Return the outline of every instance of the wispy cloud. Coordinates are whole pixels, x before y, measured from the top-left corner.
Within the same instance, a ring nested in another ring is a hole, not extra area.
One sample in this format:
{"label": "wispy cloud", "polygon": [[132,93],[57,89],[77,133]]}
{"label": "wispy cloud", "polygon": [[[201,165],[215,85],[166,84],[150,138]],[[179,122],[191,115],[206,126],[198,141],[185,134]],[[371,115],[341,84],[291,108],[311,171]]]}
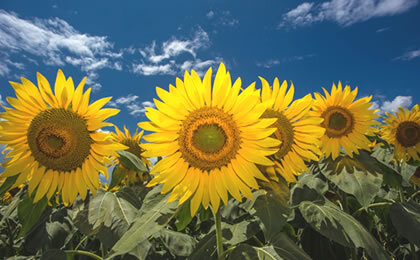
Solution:
{"label": "wispy cloud", "polygon": [[5,105],[4,101],[2,100],[2,96],[0,93],[0,105]]}
{"label": "wispy cloud", "polygon": [[214,20],[216,24],[220,25],[233,27],[239,24],[239,20],[233,17],[233,16],[230,11],[225,11],[227,10],[216,12],[212,10],[210,10],[206,15],[206,17],[210,20]]}
{"label": "wispy cloud", "polygon": [[389,27],[383,27],[385,28],[380,28],[376,30],[376,33],[381,33],[389,30],[391,28]]}
{"label": "wispy cloud", "polygon": [[19,18],[17,14],[0,10],[0,54],[6,58],[0,61],[0,76],[5,76],[9,74],[11,66],[22,70],[24,65],[12,60],[16,58],[23,58],[30,56],[40,58],[45,65],[62,66],[69,64],[78,67],[83,71],[94,76],[88,83],[96,90],[100,89],[100,84],[94,81],[97,79],[97,71],[104,68],[108,68],[121,70],[120,60],[123,54],[114,50],[113,43],[109,42],[105,36],[93,36],[86,34],[80,33],[64,20],[58,18],[44,19],[38,19],[38,18],[27,20]]}
{"label": "wispy cloud", "polygon": [[269,59],[265,61],[256,62],[256,66],[258,67],[271,68],[278,65],[282,63],[285,63],[297,61],[302,61],[302,60],[316,56],[316,54],[310,54],[306,55],[299,55],[281,58],[282,59]]}
{"label": "wispy cloud", "polygon": [[332,0],[316,4],[312,2],[305,2],[299,5],[294,9],[283,15],[279,28],[304,26],[323,21],[332,21],[344,26],[348,26],[355,23],[362,22],[377,17],[397,15],[405,12],[412,8],[418,4],[418,0]]}
{"label": "wispy cloud", "polygon": [[418,49],[416,50],[408,51],[401,56],[400,56],[394,59],[397,60],[412,60],[412,59],[420,57],[420,49]]}
{"label": "wispy cloud", "polygon": [[137,74],[146,76],[157,75],[173,75],[182,74],[185,68],[197,70],[201,73],[202,71],[203,63],[207,67],[219,63],[222,59],[218,57],[207,60],[203,60],[197,57],[199,51],[206,49],[210,46],[211,42],[209,36],[199,25],[191,37],[182,39],[174,36],[168,40],[158,45],[155,40],[148,46],[139,50],[142,57],[141,61],[136,63],[132,64],[131,71]]}
{"label": "wispy cloud", "polygon": [[146,113],[146,107],[150,107],[155,108],[155,104],[154,103],[150,101],[146,101],[140,102],[137,101],[139,97],[137,95],[129,94],[130,95],[120,97],[113,101],[108,102],[108,105],[112,107],[116,107],[118,108],[125,107],[128,111],[130,115],[137,116],[142,115],[145,111]]}
{"label": "wispy cloud", "polygon": [[379,100],[374,101],[372,106],[370,107],[373,109],[380,109],[379,114],[383,114],[386,112],[398,111],[398,107],[400,106],[410,108],[410,105],[411,107],[413,101],[413,97],[411,96],[396,96],[392,101],[390,100],[386,100],[384,96],[379,96]]}

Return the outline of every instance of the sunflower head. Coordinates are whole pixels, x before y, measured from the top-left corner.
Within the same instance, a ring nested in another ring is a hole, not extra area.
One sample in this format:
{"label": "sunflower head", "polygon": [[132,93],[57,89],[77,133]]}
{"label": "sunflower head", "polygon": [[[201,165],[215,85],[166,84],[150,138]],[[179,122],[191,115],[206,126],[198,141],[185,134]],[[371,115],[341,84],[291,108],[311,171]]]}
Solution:
{"label": "sunflower head", "polygon": [[[128,129],[124,125],[124,133],[115,125],[115,132],[110,133],[115,141],[128,147],[126,151],[131,153],[138,157],[148,168],[151,167],[151,162],[146,158],[141,155],[144,151],[141,145],[141,138],[144,132],[143,130],[139,133],[137,128],[134,135],[131,135]],[[134,170],[130,170],[128,166],[124,165],[124,162],[119,160],[116,158],[117,162],[124,172],[125,178],[120,182],[124,185],[128,185],[138,183],[142,183],[148,179],[147,173],[132,171]]]}
{"label": "sunflower head", "polygon": [[272,87],[264,78],[260,77],[262,84],[261,102],[267,108],[262,117],[265,118],[275,118],[276,120],[273,125],[276,130],[271,137],[280,141],[278,146],[278,150],[275,154],[271,156],[275,164],[274,166],[265,167],[265,172],[274,180],[278,180],[276,172],[283,176],[287,182],[296,182],[295,176],[308,169],[307,168],[304,161],[317,160],[322,153],[317,146],[320,144],[319,138],[324,134],[325,130],[319,125],[323,120],[319,117],[313,116],[310,111],[313,101],[312,97],[310,94],[300,99],[293,101],[294,87],[292,83],[287,91],[287,83],[285,80],[280,87],[279,80],[275,78]]}
{"label": "sunflower head", "polygon": [[375,128],[374,127],[378,122],[373,120],[379,116],[374,113],[379,110],[370,109],[372,103],[369,103],[372,97],[365,97],[354,101],[357,94],[357,86],[352,92],[349,85],[343,88],[340,81],[337,88],[334,83],[330,93],[324,89],[325,97],[318,93],[315,93],[316,100],[313,107],[314,114],[324,119],[320,125],[326,129],[325,133],[321,138],[321,148],[327,157],[331,155],[334,160],[338,157],[341,149],[352,158],[353,153],[358,154],[359,149],[364,149],[369,150],[370,141],[366,137],[366,135],[374,135]]}
{"label": "sunflower head", "polygon": [[233,84],[229,73],[221,63],[212,85],[212,68],[209,69],[202,80],[193,69],[190,74],[187,70],[183,80],[176,78],[176,86],[170,86],[168,91],[156,87],[157,94],[162,101],[154,100],[157,109],[147,108],[146,115],[151,121],[139,123],[139,127],[154,132],[143,138],[150,143],[142,144],[146,151],[143,155],[147,157],[165,157],[152,168],[151,174],[157,175],[148,185],[150,186],[163,183],[162,194],[172,190],[169,201],[179,199],[180,204],[191,198],[191,215],[195,214],[201,204],[206,210],[211,202],[214,211],[218,210],[221,199],[226,205],[228,197],[228,192],[236,199],[241,201],[243,196],[252,200],[251,188],[258,189],[256,178],[268,181],[255,164],[270,166],[274,164],[266,156],[274,154],[280,142],[270,137],[276,129],[270,127],[277,119],[269,118],[259,119],[267,108],[259,101],[259,94],[253,84],[241,92],[241,80],[237,79]]}
{"label": "sunflower head", "polygon": [[54,93],[45,77],[37,73],[38,87],[25,78],[21,78],[22,83],[10,82],[16,93],[16,98],[7,97],[7,101],[12,107],[4,107],[5,112],[0,113],[0,126],[2,130],[0,136],[0,144],[6,145],[9,151],[6,157],[10,159],[1,166],[6,169],[0,174],[2,178],[18,175],[15,186],[29,181],[29,194],[36,192],[33,198],[35,203],[45,196],[49,199],[55,194],[60,195],[64,203],[68,205],[74,201],[79,193],[84,200],[89,188],[95,195],[99,185],[99,171],[108,176],[106,164],[110,163],[109,156],[116,155],[116,150],[126,149],[123,145],[113,143],[106,134],[97,132],[97,130],[105,126],[113,126],[103,120],[120,112],[116,109],[101,109],[112,98],[103,98],[89,105],[91,89],[83,90],[86,79],[85,77],[75,90],[72,78],[66,78],[61,70],[59,69],[54,87]]}
{"label": "sunflower head", "polygon": [[415,105],[410,111],[406,108],[399,107],[398,112],[394,111],[395,115],[391,113],[386,113],[387,117],[385,117],[383,126],[382,127],[382,136],[387,142],[394,145],[394,156],[396,160],[408,161],[412,159],[419,161],[420,159],[419,155],[420,151],[420,112],[419,105]]}

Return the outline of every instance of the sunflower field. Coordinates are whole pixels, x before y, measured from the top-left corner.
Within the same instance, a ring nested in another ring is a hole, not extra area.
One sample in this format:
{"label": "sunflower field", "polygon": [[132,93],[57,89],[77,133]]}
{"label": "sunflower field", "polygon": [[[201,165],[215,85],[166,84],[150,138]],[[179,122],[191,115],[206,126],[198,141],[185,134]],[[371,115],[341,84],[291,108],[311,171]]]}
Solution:
{"label": "sunflower field", "polygon": [[[202,78],[193,70],[186,71],[183,79],[178,78],[167,88],[156,87],[155,108],[147,108],[145,115],[149,121],[138,122],[139,129],[118,128],[109,119],[120,111],[106,106],[111,97],[90,101],[91,89],[84,90],[86,77],[76,87],[72,79],[59,70],[53,88],[43,75],[37,72],[37,84],[21,77],[21,83],[10,82],[17,97],[7,97],[7,103],[0,110],[0,140],[5,158],[0,175],[0,258],[5,259],[293,259],[299,260],[312,259],[420,259],[420,105],[384,114],[372,108],[371,97],[357,97],[358,89],[337,83],[319,93],[310,93],[299,99],[294,99],[294,84],[275,78],[272,83],[260,77],[260,82],[243,87],[240,77],[233,80],[222,62],[216,72],[209,68]],[[101,173],[109,182],[99,181]],[[113,131],[103,131],[104,127],[112,127]]]}

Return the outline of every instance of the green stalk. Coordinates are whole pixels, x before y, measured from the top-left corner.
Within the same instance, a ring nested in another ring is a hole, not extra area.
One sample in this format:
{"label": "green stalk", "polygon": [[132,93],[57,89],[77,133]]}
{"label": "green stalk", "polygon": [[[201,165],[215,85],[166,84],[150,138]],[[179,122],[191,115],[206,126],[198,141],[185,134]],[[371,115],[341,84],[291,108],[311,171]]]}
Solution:
{"label": "green stalk", "polygon": [[215,222],[216,228],[216,235],[217,245],[218,259],[220,260],[224,260],[225,258],[223,247],[222,235],[221,220],[221,216],[220,211],[219,209],[216,213],[212,210]]}
{"label": "green stalk", "polygon": [[65,250],[64,252],[69,255],[76,254],[88,256],[96,260],[103,260],[103,258],[93,253],[87,251],[77,250]]}

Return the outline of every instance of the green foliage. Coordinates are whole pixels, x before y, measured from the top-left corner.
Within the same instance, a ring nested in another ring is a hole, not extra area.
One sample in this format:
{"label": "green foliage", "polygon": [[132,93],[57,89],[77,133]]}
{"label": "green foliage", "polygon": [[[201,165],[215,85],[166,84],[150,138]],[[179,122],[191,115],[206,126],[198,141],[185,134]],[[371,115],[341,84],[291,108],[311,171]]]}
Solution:
{"label": "green foliage", "polygon": [[420,248],[420,204],[413,201],[408,202],[398,203],[392,204],[390,208],[390,216],[393,224],[399,233]]}
{"label": "green foliage", "polygon": [[119,158],[120,162],[126,167],[131,170],[138,172],[146,172],[148,171],[146,167],[142,161],[135,155],[127,151],[117,151],[120,157]]}
{"label": "green foliage", "polygon": [[0,198],[14,185],[19,175],[13,175],[15,176],[11,176],[7,178],[6,177],[6,181],[0,185]]}

